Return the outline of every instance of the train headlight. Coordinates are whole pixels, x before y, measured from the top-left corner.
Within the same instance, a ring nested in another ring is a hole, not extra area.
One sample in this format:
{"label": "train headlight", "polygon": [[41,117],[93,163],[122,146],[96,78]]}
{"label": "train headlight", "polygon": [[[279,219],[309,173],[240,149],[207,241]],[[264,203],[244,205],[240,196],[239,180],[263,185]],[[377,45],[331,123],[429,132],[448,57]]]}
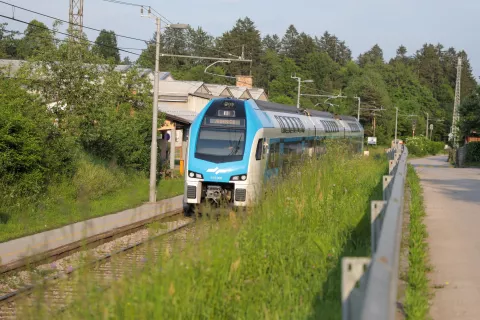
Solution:
{"label": "train headlight", "polygon": [[245,174],[241,175],[232,176],[230,179],[230,181],[241,181],[239,180],[245,181],[247,179],[247,175]]}
{"label": "train headlight", "polygon": [[188,176],[192,178],[203,179],[203,175],[202,174],[191,171],[189,171]]}

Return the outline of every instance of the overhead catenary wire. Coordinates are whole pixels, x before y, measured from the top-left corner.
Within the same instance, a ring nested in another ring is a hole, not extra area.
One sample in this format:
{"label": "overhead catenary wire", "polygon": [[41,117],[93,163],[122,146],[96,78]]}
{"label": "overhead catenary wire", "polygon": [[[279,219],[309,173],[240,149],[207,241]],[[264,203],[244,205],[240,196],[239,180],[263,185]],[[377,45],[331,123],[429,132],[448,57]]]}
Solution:
{"label": "overhead catenary wire", "polygon": [[6,16],[0,13],[0,17],[8,19],[25,24],[38,28],[42,29],[47,30],[53,33],[56,33],[72,37],[80,40],[84,40],[90,43],[100,46],[113,49],[117,49],[120,51],[128,53],[133,55],[140,56],[140,54],[130,51],[111,46],[106,45],[97,43],[94,41],[89,40],[81,37],[69,34],[64,32],[53,30],[47,27],[39,26],[25,21],[11,17]]}
{"label": "overhead catenary wire", "polygon": [[[26,8],[22,7],[0,0],[0,3],[2,3],[13,7],[19,9],[32,13],[49,18],[53,20],[57,20],[75,26],[79,26],[79,25],[62,19],[58,18],[39,12]],[[145,43],[149,41],[149,40],[142,39],[134,37],[117,34],[115,32],[115,36],[132,40],[140,41]],[[86,29],[95,31],[99,32],[103,31],[101,30],[96,28],[90,27],[83,25],[82,27]]]}

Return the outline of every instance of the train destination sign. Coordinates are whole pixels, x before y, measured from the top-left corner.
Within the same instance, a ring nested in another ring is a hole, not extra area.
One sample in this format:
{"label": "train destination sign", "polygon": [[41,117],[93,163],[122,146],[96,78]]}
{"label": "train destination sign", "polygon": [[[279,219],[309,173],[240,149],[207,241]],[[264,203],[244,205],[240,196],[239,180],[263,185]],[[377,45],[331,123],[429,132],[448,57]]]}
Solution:
{"label": "train destination sign", "polygon": [[240,127],[244,127],[245,125],[245,120],[243,119],[234,119],[216,118],[206,118],[206,124],[209,125],[223,125]]}

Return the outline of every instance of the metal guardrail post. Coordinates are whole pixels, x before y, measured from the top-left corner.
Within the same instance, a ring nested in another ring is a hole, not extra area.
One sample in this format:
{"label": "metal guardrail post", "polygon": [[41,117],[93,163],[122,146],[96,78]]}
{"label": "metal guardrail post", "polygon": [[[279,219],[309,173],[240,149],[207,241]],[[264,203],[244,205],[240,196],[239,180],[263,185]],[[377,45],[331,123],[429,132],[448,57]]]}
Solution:
{"label": "metal guardrail post", "polygon": [[403,146],[398,146],[387,151],[387,157],[395,164],[391,175],[383,176],[383,201],[371,201],[371,216],[372,258],[344,257],[342,261],[342,320],[391,320],[395,319],[400,246],[403,217],[403,203],[404,189],[407,171],[406,167],[408,152],[407,148]]}
{"label": "metal guardrail post", "polygon": [[370,262],[370,258],[354,257],[346,257],[342,259],[342,320],[352,320],[359,319],[360,314],[358,311],[363,302],[364,292],[366,277],[366,271]]}
{"label": "metal guardrail post", "polygon": [[371,251],[373,255],[376,250],[380,234],[383,221],[384,213],[386,207],[387,201],[372,201],[371,204]]}
{"label": "metal guardrail post", "polygon": [[389,200],[391,191],[391,184],[393,177],[392,175],[387,175],[383,176],[383,200]]}

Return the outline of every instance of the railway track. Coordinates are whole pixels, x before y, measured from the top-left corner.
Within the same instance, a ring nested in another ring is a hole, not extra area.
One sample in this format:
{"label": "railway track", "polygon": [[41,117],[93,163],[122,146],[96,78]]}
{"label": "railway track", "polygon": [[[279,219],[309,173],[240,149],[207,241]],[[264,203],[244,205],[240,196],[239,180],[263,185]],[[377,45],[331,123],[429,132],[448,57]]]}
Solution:
{"label": "railway track", "polygon": [[167,222],[159,221],[164,228],[160,228],[154,231],[150,231],[150,235],[142,240],[99,257],[89,258],[87,253],[82,264],[53,274],[48,277],[41,278],[36,283],[25,286],[0,296],[0,319],[38,318],[39,314],[52,315],[65,309],[75,298],[77,293],[86,290],[105,290],[114,281],[138,270],[147,262],[158,257],[162,250],[169,250],[173,242],[182,241],[193,226],[193,219],[185,218],[181,213],[169,218]]}

